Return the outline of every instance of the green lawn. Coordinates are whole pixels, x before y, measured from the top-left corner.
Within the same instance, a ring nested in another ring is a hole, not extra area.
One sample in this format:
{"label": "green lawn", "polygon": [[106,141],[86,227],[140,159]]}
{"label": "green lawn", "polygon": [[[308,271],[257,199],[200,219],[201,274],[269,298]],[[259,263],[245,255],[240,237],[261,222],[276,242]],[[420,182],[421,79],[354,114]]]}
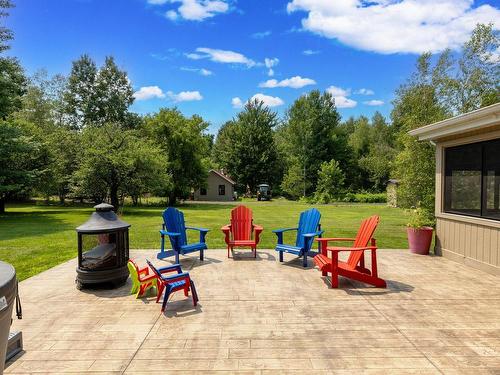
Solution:
{"label": "green lawn", "polygon": [[[73,206],[65,207],[54,205],[36,205],[21,204],[7,206],[7,213],[0,216],[0,260],[14,264],[21,280],[43,271],[77,255],[75,227],[84,222],[93,210],[91,206]],[[376,233],[379,248],[407,248],[405,229],[406,218],[403,210],[389,207],[381,204],[341,204],[339,205],[316,205],[322,214],[322,227],[326,231],[325,236],[354,236],[361,219],[375,213],[381,216],[381,223]],[[298,213],[313,206],[306,204],[281,200],[269,202],[246,201],[245,205],[249,206],[254,211],[254,222],[264,226],[260,248],[273,248],[275,243],[275,235],[270,231],[273,229],[296,226]],[[161,207],[132,207],[126,206],[122,218],[131,224],[130,243],[132,249],[159,249],[159,230],[161,226]],[[234,205],[230,204],[187,204],[182,207],[188,225],[206,227],[212,230],[207,235],[208,248],[225,248],[223,236],[219,228],[228,222],[229,214]],[[197,239],[197,232],[192,232],[190,239]],[[293,233],[287,233],[285,240],[291,240]],[[151,252],[151,257],[155,257],[155,252]]]}

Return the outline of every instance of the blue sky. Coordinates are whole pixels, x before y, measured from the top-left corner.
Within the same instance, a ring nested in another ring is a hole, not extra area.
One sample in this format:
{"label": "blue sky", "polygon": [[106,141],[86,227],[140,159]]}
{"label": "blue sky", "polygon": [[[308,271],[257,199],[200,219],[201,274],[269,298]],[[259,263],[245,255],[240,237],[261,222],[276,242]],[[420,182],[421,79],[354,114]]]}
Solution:
{"label": "blue sky", "polygon": [[10,54],[18,57],[29,74],[45,67],[49,73],[69,73],[72,61],[87,52],[101,65],[106,55],[113,55],[120,67],[127,71],[136,92],[136,100],[131,110],[141,113],[153,112],[164,106],[176,106],[187,115],[198,113],[211,123],[212,132],[238,112],[246,100],[256,95],[281,114],[300,95],[313,89],[328,90],[335,96],[337,105],[344,119],[352,115],[371,115],[377,110],[388,116],[395,89],[411,74],[417,55],[424,51],[438,52],[448,47],[455,49],[466,40],[476,22],[496,22],[495,27],[500,27],[499,1],[445,0],[334,0],[105,0],[18,0],[6,24],[16,33]]}

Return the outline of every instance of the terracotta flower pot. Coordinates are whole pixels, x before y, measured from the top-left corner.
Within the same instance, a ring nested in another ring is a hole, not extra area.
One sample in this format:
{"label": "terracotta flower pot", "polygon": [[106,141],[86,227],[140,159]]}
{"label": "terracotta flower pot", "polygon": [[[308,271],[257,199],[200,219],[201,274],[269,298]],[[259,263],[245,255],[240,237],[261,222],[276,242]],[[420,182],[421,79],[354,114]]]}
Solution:
{"label": "terracotta flower pot", "polygon": [[410,252],[421,255],[428,255],[430,247],[432,241],[433,229],[432,227],[423,227],[419,228],[407,228],[407,233]]}

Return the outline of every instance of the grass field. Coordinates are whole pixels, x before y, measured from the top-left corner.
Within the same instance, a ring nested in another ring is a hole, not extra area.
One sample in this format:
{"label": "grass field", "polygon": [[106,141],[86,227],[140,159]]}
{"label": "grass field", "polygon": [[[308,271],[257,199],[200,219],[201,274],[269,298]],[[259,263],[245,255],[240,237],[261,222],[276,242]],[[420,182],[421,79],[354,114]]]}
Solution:
{"label": "grass field", "polygon": [[[24,279],[77,256],[75,228],[86,220],[93,210],[91,206],[69,206],[20,204],[7,206],[7,212],[0,216],[0,260],[14,264],[20,279]],[[382,204],[341,204],[339,205],[316,205],[322,214],[321,222],[326,236],[349,237],[354,236],[361,219],[373,214],[380,214],[381,220],[376,236],[380,248],[407,248],[405,228],[406,216],[402,209],[390,208]],[[277,200],[270,202],[243,202],[254,211],[254,222],[264,226],[260,248],[274,248],[276,236],[270,231],[273,229],[297,226],[298,213],[313,206],[306,204],[281,200]],[[161,214],[163,207],[135,207],[126,206],[121,218],[131,224],[130,247],[136,249],[159,249],[159,231],[162,221]],[[235,204],[188,204],[179,207],[184,211],[187,225],[205,227],[211,229],[207,236],[208,248],[226,248],[220,227],[228,222],[230,211]],[[191,239],[196,240],[198,233],[191,231]],[[293,233],[287,233],[285,240],[292,240]],[[151,252],[151,257],[155,257],[155,252]]]}

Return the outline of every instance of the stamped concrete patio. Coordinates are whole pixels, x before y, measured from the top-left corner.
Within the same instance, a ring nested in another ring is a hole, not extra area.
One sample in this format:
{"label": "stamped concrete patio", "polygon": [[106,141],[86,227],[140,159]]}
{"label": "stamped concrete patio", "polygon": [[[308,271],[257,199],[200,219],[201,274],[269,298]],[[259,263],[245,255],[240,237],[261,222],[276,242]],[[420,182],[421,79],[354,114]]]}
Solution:
{"label": "stamped concrete patio", "polygon": [[[371,288],[342,279],[338,290],[329,289],[317,269],[301,267],[300,260],[287,257],[288,263],[279,264],[273,251],[259,251],[257,259],[250,258],[250,252],[242,252],[234,259],[226,259],[226,250],[209,250],[203,263],[193,257],[184,257],[182,263],[196,282],[200,302],[197,308],[179,292],[162,315],[153,297],[137,300],[129,294],[130,282],[120,289],[77,291],[74,286],[75,259],[22,282],[20,286],[25,319],[13,323],[14,328],[23,330],[25,351],[8,366],[6,374],[29,373],[171,373],[219,371],[263,374],[276,372],[347,374],[500,374],[500,297],[499,278],[441,258],[411,255],[406,251],[380,250],[379,273],[389,281],[387,290]],[[142,265],[145,258],[155,259],[155,251],[133,251],[132,256]]]}

